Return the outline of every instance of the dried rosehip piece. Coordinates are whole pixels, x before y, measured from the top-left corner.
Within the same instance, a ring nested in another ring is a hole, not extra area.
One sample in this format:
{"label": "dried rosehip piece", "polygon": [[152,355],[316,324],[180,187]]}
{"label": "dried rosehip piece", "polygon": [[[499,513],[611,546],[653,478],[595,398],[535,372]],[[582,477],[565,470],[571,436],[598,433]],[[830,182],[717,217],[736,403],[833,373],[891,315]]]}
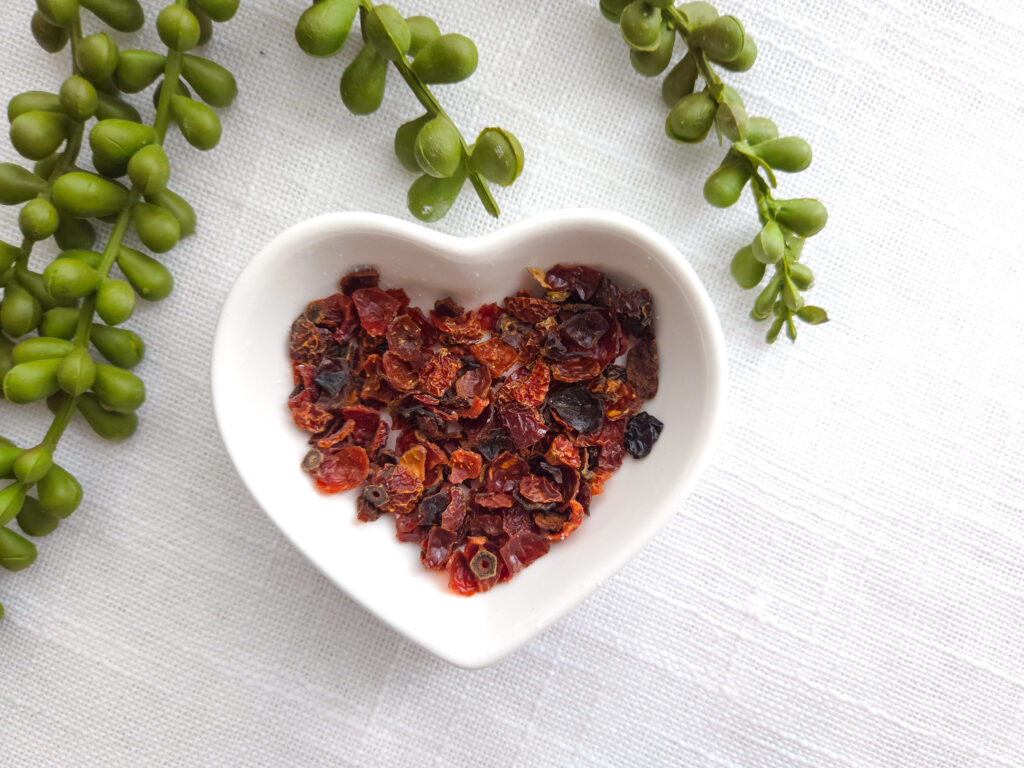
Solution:
{"label": "dried rosehip piece", "polygon": [[[584,265],[558,265],[546,271],[529,270],[544,291],[541,297],[521,289],[498,304],[467,310],[450,298],[436,302],[429,315],[411,305],[404,289],[382,287],[377,269],[360,269],[341,278],[341,291],[311,302],[290,329],[289,350],[295,386],[286,403],[297,425],[312,435],[301,464],[319,490],[330,494],[363,486],[356,499],[358,519],[368,521],[390,513],[398,540],[419,544],[423,568],[447,571],[450,590],[465,595],[487,591],[547,553],[551,543],[572,535],[627,453],[638,458],[648,455],[664,425],[641,408],[658,389],[658,362],[651,295],[644,288],[625,290],[604,274]],[[613,364],[625,354],[625,367]]]}

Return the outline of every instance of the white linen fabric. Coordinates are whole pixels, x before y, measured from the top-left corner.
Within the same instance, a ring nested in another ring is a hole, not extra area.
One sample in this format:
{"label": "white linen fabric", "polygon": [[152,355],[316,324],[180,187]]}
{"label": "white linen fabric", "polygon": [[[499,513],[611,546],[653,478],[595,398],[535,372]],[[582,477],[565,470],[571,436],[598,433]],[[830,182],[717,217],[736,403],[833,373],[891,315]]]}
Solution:
{"label": "white linen fabric", "polygon": [[[378,114],[349,116],[337,97],[337,80],[356,46],[327,62],[303,56],[291,35],[302,1],[244,0],[236,20],[219,27],[208,51],[237,74],[241,97],[224,115],[222,146],[202,156],[172,132],[173,183],[199,211],[199,231],[167,256],[178,285],[166,302],[141,307],[131,322],[149,344],[140,371],[150,389],[137,435],[123,445],[104,444],[79,423],[61,443],[59,459],[84,481],[84,505],[39,545],[39,561],[28,571],[0,574],[0,762],[5,766],[504,766],[1024,766],[1024,411],[1021,382],[1024,329],[1020,127],[1024,14],[1016,4],[986,0],[794,0],[722,2],[756,37],[761,57],[752,72],[729,76],[754,114],[768,114],[785,133],[808,137],[817,159],[806,173],[780,177],[780,196],[820,196],[833,218],[804,252],[819,281],[809,295],[834,321],[769,348],[747,314],[753,298],[729,278],[728,260],[756,231],[751,201],[721,212],[703,202],[700,186],[724,152],[712,141],[690,148],[665,139],[658,81],[633,74],[618,30],[599,15],[596,0],[395,3],[474,37],[482,56],[471,80],[435,91],[467,134],[498,123],[519,135],[528,159],[520,182],[496,193],[504,215],[495,223],[468,190],[438,229],[471,237],[539,211],[583,205],[621,210],[664,232],[696,267],[720,312],[729,352],[729,416],[711,466],[670,525],[616,577],[539,639],[492,668],[471,673],[448,666],[397,635],[349,600],[282,538],[237,479],[217,435],[209,396],[210,343],[219,308],[237,273],[268,239],[296,221],[330,210],[370,210],[404,217],[408,176],[391,154],[393,130],[420,112],[396,76]],[[67,54],[45,55],[27,33],[32,0],[6,0],[0,13],[0,99],[30,88],[56,89],[68,70]],[[46,410],[0,403],[1,432],[21,442],[39,437],[49,421]],[[16,238],[16,211],[0,210],[0,238]],[[147,2],[149,45],[159,3]]]}

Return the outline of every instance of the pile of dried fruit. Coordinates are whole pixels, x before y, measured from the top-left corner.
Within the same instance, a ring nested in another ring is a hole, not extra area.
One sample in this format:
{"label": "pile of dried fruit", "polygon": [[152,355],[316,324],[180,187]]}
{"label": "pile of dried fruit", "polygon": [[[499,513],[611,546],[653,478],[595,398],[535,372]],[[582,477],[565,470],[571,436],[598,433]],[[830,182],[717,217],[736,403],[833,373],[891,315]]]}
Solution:
{"label": "pile of dried fruit", "polygon": [[[391,512],[399,540],[420,543],[424,567],[448,570],[450,590],[469,596],[508,579],[548,551],[550,542],[566,539],[589,513],[590,502],[628,453],[637,459],[649,454],[663,424],[640,408],[658,392],[658,363],[651,296],[647,289],[623,290],[601,272],[581,265],[558,265],[547,271],[529,270],[545,290],[540,298],[525,291],[469,312],[449,298],[436,302],[429,316],[411,304],[402,289],[381,289],[376,269],[361,270],[342,277],[340,292],[311,303],[292,326],[289,346],[296,385],[288,402],[295,424],[313,434],[302,464],[322,492],[335,493],[363,486],[357,504],[360,519],[369,521]],[[615,364],[625,354],[625,367]]]}

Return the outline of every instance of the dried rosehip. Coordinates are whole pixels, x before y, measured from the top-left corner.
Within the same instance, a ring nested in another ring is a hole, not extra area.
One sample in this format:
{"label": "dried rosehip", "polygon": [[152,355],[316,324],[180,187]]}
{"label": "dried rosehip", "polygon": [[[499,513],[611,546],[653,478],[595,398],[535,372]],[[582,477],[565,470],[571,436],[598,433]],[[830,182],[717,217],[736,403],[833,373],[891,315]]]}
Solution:
{"label": "dried rosehip", "polygon": [[643,458],[649,454],[654,444],[660,436],[664,426],[661,421],[644,411],[629,420],[624,437],[626,450],[635,458]]}
{"label": "dried rosehip", "polygon": [[518,355],[515,349],[498,338],[493,338],[470,347],[470,351],[477,360],[486,367],[492,378],[496,378],[505,374],[518,360]]}
{"label": "dried rosehip", "polygon": [[627,378],[637,397],[645,400],[653,398],[658,392],[658,376],[659,362],[656,343],[653,337],[641,340],[631,347],[627,354],[626,368]]}
{"label": "dried rosehip", "polygon": [[560,421],[577,432],[591,432],[597,429],[604,423],[604,411],[601,401],[583,386],[574,386],[562,390],[551,396],[549,400],[551,409]]}
{"label": "dried rosehip", "polygon": [[482,465],[482,458],[480,454],[462,449],[457,449],[450,454],[451,473],[449,479],[451,483],[457,484],[469,480],[475,480],[480,476]]}
{"label": "dried rosehip", "polygon": [[[571,535],[588,513],[591,501],[628,453],[644,457],[662,430],[661,422],[640,409],[657,392],[658,368],[651,297],[645,289],[624,291],[602,273],[582,265],[557,265],[546,272],[530,271],[544,290],[542,299],[522,289],[504,300],[504,310],[491,303],[469,312],[450,298],[436,302],[429,315],[412,305],[402,288],[381,288],[376,269],[359,270],[342,278],[341,291],[310,303],[292,326],[288,345],[296,385],[287,402],[296,424],[313,434],[301,464],[321,491],[336,492],[364,485],[356,500],[358,518],[367,521],[391,513],[399,540],[420,543],[423,567],[448,570],[450,590],[467,595],[488,590],[547,553],[550,543]],[[387,448],[392,432],[396,433],[395,449]],[[613,363],[626,354],[625,368]]]}
{"label": "dried rosehip", "polygon": [[375,288],[360,288],[352,294],[362,328],[373,337],[384,336],[388,327],[399,311],[400,301],[382,290]]}

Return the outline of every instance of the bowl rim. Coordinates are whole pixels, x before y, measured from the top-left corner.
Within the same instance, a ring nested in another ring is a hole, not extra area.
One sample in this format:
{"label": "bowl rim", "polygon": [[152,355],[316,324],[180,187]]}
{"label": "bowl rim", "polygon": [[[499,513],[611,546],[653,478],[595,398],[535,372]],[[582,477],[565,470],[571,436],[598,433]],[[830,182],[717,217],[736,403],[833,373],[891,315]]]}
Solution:
{"label": "bowl rim", "polygon": [[668,239],[645,224],[618,212],[589,208],[572,208],[539,213],[473,238],[450,235],[410,221],[378,213],[347,211],[321,214],[293,224],[268,241],[236,276],[220,310],[213,340],[210,365],[212,402],[219,435],[235,471],[259,508],[300,553],[306,555],[305,547],[285,529],[253,490],[243,464],[229,440],[225,401],[231,396],[222,389],[227,378],[226,356],[219,352],[228,345],[226,320],[243,300],[247,281],[276,262],[290,246],[351,230],[375,230],[389,237],[414,240],[435,249],[451,262],[466,264],[504,241],[537,237],[553,230],[580,228],[606,229],[639,241],[645,249],[657,252],[656,258],[664,268],[674,274],[696,317],[706,367],[707,403],[699,434],[694,432],[693,461],[686,476],[661,503],[655,514],[647,515],[628,548],[618,549],[605,558],[606,566],[598,578],[592,579],[568,599],[550,605],[532,627],[505,637],[500,645],[463,652],[415,634],[380,607],[373,605],[314,562],[317,568],[346,595],[384,623],[418,645],[454,665],[469,669],[488,666],[519,649],[579,604],[624,567],[667,524],[685,500],[710,461],[725,416],[727,364],[722,329],[708,293],[690,263]]}

